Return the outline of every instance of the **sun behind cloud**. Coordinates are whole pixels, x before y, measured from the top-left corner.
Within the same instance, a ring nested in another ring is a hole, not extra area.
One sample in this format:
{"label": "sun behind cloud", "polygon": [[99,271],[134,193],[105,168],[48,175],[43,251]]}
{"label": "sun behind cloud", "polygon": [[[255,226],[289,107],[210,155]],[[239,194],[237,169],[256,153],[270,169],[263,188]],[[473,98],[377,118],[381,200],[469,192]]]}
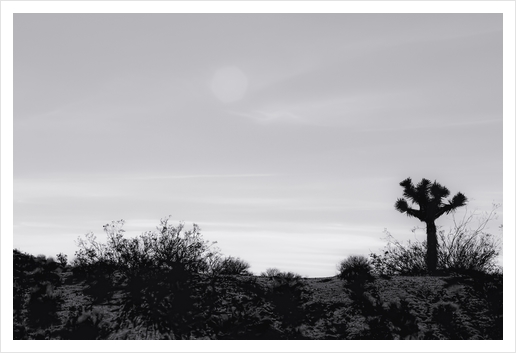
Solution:
{"label": "sun behind cloud", "polygon": [[229,66],[218,69],[215,73],[211,81],[211,88],[213,93],[217,99],[224,103],[229,103],[237,101],[243,98],[247,90],[248,84],[248,78],[240,69],[234,66]]}

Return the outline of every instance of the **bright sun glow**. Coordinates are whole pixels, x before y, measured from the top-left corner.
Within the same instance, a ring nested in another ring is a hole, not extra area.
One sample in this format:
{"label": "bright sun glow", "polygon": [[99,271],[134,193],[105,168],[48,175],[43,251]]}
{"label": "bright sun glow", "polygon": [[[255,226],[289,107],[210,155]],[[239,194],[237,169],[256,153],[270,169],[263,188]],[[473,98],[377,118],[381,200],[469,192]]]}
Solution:
{"label": "bright sun glow", "polygon": [[211,88],[215,96],[222,102],[228,103],[237,101],[244,97],[248,84],[248,80],[246,76],[239,68],[231,66],[232,67],[225,67],[217,70],[214,75],[211,82]]}

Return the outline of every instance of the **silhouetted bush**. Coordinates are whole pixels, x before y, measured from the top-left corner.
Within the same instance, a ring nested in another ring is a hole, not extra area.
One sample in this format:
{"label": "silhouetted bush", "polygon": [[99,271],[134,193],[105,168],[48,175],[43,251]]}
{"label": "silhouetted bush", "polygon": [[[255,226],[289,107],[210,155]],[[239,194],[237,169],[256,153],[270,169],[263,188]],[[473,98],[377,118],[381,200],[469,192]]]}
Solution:
{"label": "silhouetted bush", "polygon": [[247,262],[239,258],[235,258],[230,256],[228,258],[220,259],[211,265],[211,272],[216,275],[246,275],[250,274],[249,270],[250,266]]}
{"label": "silhouetted bush", "polygon": [[276,276],[272,276],[273,282],[272,288],[286,287],[291,288],[295,288],[303,286],[302,277],[298,274],[291,272],[279,272]]}
{"label": "silhouetted bush", "polygon": [[65,268],[67,266],[68,262],[68,258],[66,254],[60,253],[56,255],[57,260],[62,268]]}
{"label": "silhouetted bush", "polygon": [[293,339],[301,339],[302,335],[298,328],[305,316],[304,311],[301,307],[304,301],[305,286],[300,275],[292,272],[282,272],[276,269],[269,269],[261,275],[267,276],[271,280],[265,297],[273,304],[273,310],[275,314],[279,316],[284,334]]}
{"label": "silhouetted bush", "polygon": [[[494,205],[490,213],[484,213],[479,215],[474,213],[466,214],[462,220],[458,221],[454,220],[454,226],[447,234],[443,231],[439,231],[439,260],[440,268],[446,271],[467,274],[484,273],[488,274],[500,271],[499,267],[495,261],[500,252],[501,246],[501,239],[494,235],[485,231],[485,229],[490,221],[496,218],[496,209],[500,206]],[[475,219],[477,224],[473,226]]]}
{"label": "silhouetted bush", "polygon": [[338,278],[345,280],[349,282],[359,282],[364,283],[373,279],[373,277],[371,274],[372,269],[371,265],[369,261],[366,257],[362,256],[350,256],[339,264],[338,271]]}
{"label": "silhouetted bush", "polygon": [[123,238],[125,220],[115,221],[102,227],[107,235],[107,244],[98,243],[93,233],[86,234],[86,239],[78,238],[78,245],[81,249],[76,252],[76,257],[74,261],[74,266],[82,266],[94,263],[102,262],[107,265],[113,265],[128,274],[132,272],[137,273],[141,270],[149,267],[158,268],[176,268],[180,267],[187,271],[195,273],[206,273],[209,269],[210,259],[218,254],[209,248],[214,244],[203,240],[198,226],[193,223],[193,229],[184,232],[184,225],[182,221],[176,228],[168,224],[169,218],[165,218],[160,221],[157,231],[150,231],[131,239]]}
{"label": "silhouetted bush", "polygon": [[273,269],[268,269],[261,275],[267,277],[272,281],[269,287],[272,291],[280,292],[285,290],[294,291],[298,291],[305,285],[302,281],[302,277],[298,274],[291,272],[282,272],[278,269],[272,268]]}
{"label": "silhouetted bush", "polygon": [[269,268],[267,269],[259,275],[271,278],[278,276],[282,273],[281,272],[279,269],[275,268]]}
{"label": "silhouetted bush", "polygon": [[[177,227],[170,226],[168,217],[160,221],[157,231],[150,231],[131,239],[123,238],[123,220],[104,225],[104,230],[107,235],[107,242],[103,244],[99,243],[93,234],[87,234],[85,240],[79,239],[80,250],[76,254],[73,268],[90,270],[95,264],[108,275],[98,276],[93,283],[94,296],[109,299],[106,290],[113,281],[115,286],[123,286],[124,290],[123,304],[117,320],[119,327],[129,324],[134,325],[143,325],[153,330],[174,338],[188,338],[190,334],[206,324],[206,315],[202,304],[208,299],[204,297],[208,284],[201,275],[208,274],[212,271],[211,266],[219,256],[217,250],[210,249],[213,244],[203,240],[198,226],[194,224],[193,229],[185,231],[182,221]],[[242,261],[228,260],[226,269],[241,270],[244,265]]]}
{"label": "silhouetted bush", "polygon": [[427,250],[426,249],[426,241],[420,242],[422,243],[409,241],[406,245],[399,243],[390,233],[385,230],[388,243],[384,252],[380,255],[373,253],[370,254],[370,262],[372,266],[372,272],[376,274],[385,276],[400,275],[421,275],[426,273],[426,265],[425,258]]}

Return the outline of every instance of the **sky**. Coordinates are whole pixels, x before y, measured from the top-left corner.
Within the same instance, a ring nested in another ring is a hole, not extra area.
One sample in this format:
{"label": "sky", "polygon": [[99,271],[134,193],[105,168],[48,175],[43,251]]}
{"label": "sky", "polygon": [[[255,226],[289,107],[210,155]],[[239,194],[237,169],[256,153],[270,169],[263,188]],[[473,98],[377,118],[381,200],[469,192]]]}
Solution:
{"label": "sky", "polygon": [[[386,246],[384,228],[401,241],[410,239],[425,240],[424,231],[411,232],[412,227],[424,225],[394,210],[394,202],[403,195],[399,182],[410,176],[416,184],[423,177],[447,186],[452,194],[463,192],[469,199],[467,211],[488,212],[493,203],[503,204],[502,14],[37,14],[14,14],[14,115],[13,120],[14,170],[13,175],[14,247],[33,254],[52,256],[62,252],[73,258],[77,238],[92,231],[100,240],[105,239],[101,225],[124,218],[127,237],[135,236],[159,226],[159,220],[170,215],[172,225],[184,220],[187,229],[195,222],[206,240],[216,241],[222,253],[246,260],[256,275],[270,267],[309,277],[334,276],[337,264],[350,255],[367,255]],[[501,237],[502,206],[489,231]],[[451,222],[451,216],[442,216],[436,223],[446,228]]]}

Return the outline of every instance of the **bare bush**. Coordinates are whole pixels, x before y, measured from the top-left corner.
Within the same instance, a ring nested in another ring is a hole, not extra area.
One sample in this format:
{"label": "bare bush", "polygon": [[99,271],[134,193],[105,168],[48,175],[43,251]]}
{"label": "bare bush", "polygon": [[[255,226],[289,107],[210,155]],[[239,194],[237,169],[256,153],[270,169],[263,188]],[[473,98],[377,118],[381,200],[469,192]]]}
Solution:
{"label": "bare bush", "polygon": [[211,273],[217,275],[245,275],[250,274],[249,270],[250,266],[247,262],[239,258],[235,258],[231,256],[224,258],[220,258],[211,265]]}
{"label": "bare bush", "polygon": [[502,242],[500,238],[485,231],[490,221],[496,219],[496,211],[500,205],[494,205],[492,210],[488,213],[479,214],[473,213],[466,213],[462,219],[458,220],[453,216],[454,225],[452,229],[447,233],[443,231],[439,232],[440,245],[439,248],[439,261],[441,269],[457,272],[471,272],[492,273],[499,270],[496,260],[502,246]]}
{"label": "bare bush", "polygon": [[[180,222],[178,226],[169,225],[169,217],[160,221],[157,231],[150,231],[132,239],[124,238],[123,219],[103,226],[107,236],[107,243],[103,244],[99,243],[92,234],[87,235],[86,240],[79,239],[78,245],[82,248],[76,253],[75,268],[86,268],[90,274],[92,269],[99,268],[100,273],[92,283],[97,285],[93,294],[103,300],[109,300],[110,293],[105,293],[113,281],[125,288],[123,304],[116,320],[119,328],[143,324],[147,329],[169,334],[177,338],[185,338],[193,328],[192,324],[199,328],[206,324],[206,313],[202,306],[207,288],[201,276],[210,272],[210,266],[219,255],[218,250],[212,248],[213,243],[203,240],[199,227],[195,223],[191,230],[184,230],[184,223]],[[99,283],[102,274],[108,274],[105,282]]]}
{"label": "bare bush", "polygon": [[85,239],[79,238],[77,244],[81,250],[76,252],[76,257],[74,261],[74,266],[85,266],[100,262],[108,265],[112,265],[124,271],[133,272],[150,267],[167,269],[174,268],[181,268],[186,271],[198,273],[208,272],[209,266],[209,259],[217,255],[219,251],[210,249],[213,244],[203,240],[198,226],[194,223],[192,229],[184,231],[184,223],[180,222],[178,226],[174,227],[169,224],[169,218],[161,219],[157,231],[148,231],[137,237],[130,239],[124,238],[124,220],[114,221],[103,226],[107,236],[107,240],[105,244],[98,242],[93,233],[86,234]]}
{"label": "bare bush", "polygon": [[262,272],[261,275],[262,276],[268,277],[272,278],[280,275],[281,273],[281,271],[279,269],[275,268],[269,268],[265,270],[267,271]]}

